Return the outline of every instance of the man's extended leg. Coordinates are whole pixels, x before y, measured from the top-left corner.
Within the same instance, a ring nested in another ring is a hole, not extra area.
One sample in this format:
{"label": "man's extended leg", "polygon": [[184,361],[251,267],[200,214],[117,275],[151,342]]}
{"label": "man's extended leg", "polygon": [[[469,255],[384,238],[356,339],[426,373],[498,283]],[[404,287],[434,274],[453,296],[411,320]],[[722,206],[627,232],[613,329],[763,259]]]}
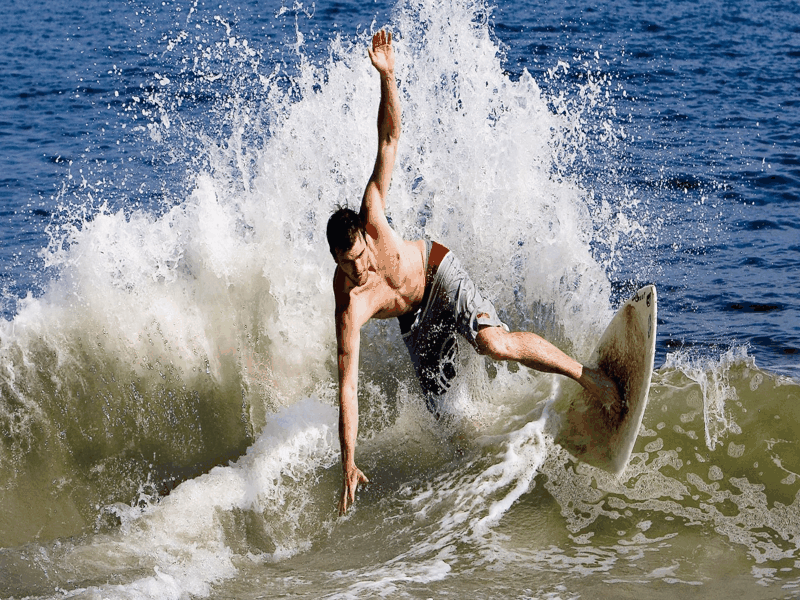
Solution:
{"label": "man's extended leg", "polygon": [[611,379],[597,369],[583,366],[549,342],[534,333],[526,332],[507,332],[501,327],[481,327],[475,341],[479,352],[499,361],[513,360],[535,370],[563,375],[576,381],[616,416],[621,406],[619,391]]}

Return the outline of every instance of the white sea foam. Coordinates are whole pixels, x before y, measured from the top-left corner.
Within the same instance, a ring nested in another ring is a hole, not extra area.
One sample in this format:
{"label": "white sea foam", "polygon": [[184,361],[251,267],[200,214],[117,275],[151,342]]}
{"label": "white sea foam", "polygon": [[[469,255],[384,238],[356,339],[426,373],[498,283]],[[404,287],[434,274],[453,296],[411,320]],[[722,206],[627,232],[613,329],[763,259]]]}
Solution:
{"label": "white sea foam", "polygon": [[733,347],[717,358],[696,358],[684,352],[669,354],[664,367],[678,369],[699,385],[701,390],[706,444],[709,450],[714,450],[729,432],[742,433],[740,429],[731,416],[730,409],[725,406],[737,400],[737,390],[730,384],[728,374],[732,366],[739,363],[755,366],[753,358],[747,355],[747,347]]}
{"label": "white sea foam", "polygon": [[252,514],[266,531],[276,548],[261,560],[284,559],[308,547],[308,531],[318,531],[320,524],[301,532],[315,474],[338,461],[335,411],[331,405],[316,398],[306,398],[279,412],[243,457],[229,466],[214,468],[207,474],[185,482],[157,504],[145,507],[120,505],[110,507],[121,521],[120,529],[110,534],[95,536],[91,544],[76,548],[64,561],[80,572],[95,571],[99,578],[108,577],[120,570],[151,570],[155,574],[121,585],[103,585],[75,591],[65,597],[139,599],[185,598],[187,594],[204,597],[212,585],[237,574],[231,540],[237,534],[230,515],[243,511]]}
{"label": "white sea foam", "polygon": [[[165,213],[99,211],[56,238],[44,258],[60,273],[43,298],[21,302],[12,337],[74,335],[108,332],[113,343],[146,355],[151,332],[164,339],[166,359],[188,370],[208,364],[211,376],[221,378],[220,351],[230,343],[244,353],[267,353],[277,383],[293,389],[330,375],[329,357],[333,338],[330,285],[333,264],[325,246],[323,231],[328,214],[337,202],[358,203],[374,159],[378,82],[364,52],[365,39],[355,44],[335,37],[331,42],[331,58],[319,66],[301,56],[292,87],[296,94],[282,96],[268,86],[266,117],[241,100],[226,102],[225,120],[233,125],[229,139],[205,139],[208,165],[195,176],[193,194]],[[592,254],[594,200],[574,181],[554,173],[555,145],[563,152],[564,132],[573,131],[600,91],[587,86],[580,108],[562,104],[555,114],[532,77],[526,73],[514,82],[503,72],[497,48],[486,27],[472,23],[477,4],[456,1],[448,8],[425,2],[400,5],[396,14],[398,69],[403,105],[403,133],[388,209],[396,228],[405,236],[429,235],[457,251],[477,281],[513,323],[525,324],[539,307],[549,307],[551,319],[563,329],[562,342],[584,355],[609,312],[607,276]],[[150,102],[164,112],[165,99],[155,91]],[[151,127],[169,129],[158,114]],[[253,347],[256,334],[264,347]],[[244,140],[258,138],[257,147]]]}

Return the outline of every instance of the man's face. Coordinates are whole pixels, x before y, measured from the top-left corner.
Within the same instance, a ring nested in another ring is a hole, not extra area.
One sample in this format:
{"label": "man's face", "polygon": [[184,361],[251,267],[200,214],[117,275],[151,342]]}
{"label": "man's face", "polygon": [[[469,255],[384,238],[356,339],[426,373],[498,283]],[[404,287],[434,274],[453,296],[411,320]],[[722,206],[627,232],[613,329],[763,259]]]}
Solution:
{"label": "man's face", "polygon": [[351,249],[346,252],[336,251],[336,261],[338,265],[349,279],[357,286],[363,285],[367,282],[369,269],[369,253],[367,245],[364,240],[362,235],[358,235]]}

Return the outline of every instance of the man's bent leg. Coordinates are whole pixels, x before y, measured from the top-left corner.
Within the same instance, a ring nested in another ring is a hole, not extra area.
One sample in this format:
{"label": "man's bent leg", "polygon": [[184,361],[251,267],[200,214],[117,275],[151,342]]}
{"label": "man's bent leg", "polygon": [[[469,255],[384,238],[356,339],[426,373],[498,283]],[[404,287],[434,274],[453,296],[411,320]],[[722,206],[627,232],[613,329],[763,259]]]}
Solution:
{"label": "man's bent leg", "polygon": [[582,365],[567,355],[559,349],[536,334],[528,332],[507,332],[501,327],[483,327],[479,330],[476,340],[479,352],[499,361],[505,361],[512,360],[538,371],[563,375],[577,381],[582,375]]}
{"label": "man's bent leg", "polygon": [[611,411],[618,412],[621,406],[619,391],[613,381],[599,370],[583,366],[549,342],[532,332],[507,332],[501,327],[481,327],[476,338],[477,348],[480,353],[499,361],[513,360],[537,371],[562,375],[571,378],[581,385]]}

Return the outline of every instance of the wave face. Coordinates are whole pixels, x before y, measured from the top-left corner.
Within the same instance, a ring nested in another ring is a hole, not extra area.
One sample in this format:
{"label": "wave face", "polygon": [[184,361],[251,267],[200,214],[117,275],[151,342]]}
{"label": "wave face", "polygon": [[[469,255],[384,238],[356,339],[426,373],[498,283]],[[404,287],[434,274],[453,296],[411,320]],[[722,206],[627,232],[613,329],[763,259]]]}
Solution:
{"label": "wave face", "polygon": [[[650,402],[629,468],[618,479],[573,461],[552,442],[547,403],[559,392],[559,380],[469,355],[447,402],[444,424],[426,412],[395,322],[372,322],[363,329],[358,462],[371,481],[346,519],[334,515],[340,487],[332,278],[334,266],[323,235],[327,217],[338,204],[357,206],[375,159],[378,82],[366,55],[367,29],[350,38],[308,31],[309,7],[280,8],[275,16],[293,21],[292,41],[271,57],[232,23],[194,3],[163,36],[144,92],[127,92],[122,111],[163,179],[163,190],[142,202],[135,195],[135,166],[120,166],[125,177],[108,177],[106,164],[64,195],[42,259],[51,274],[40,294],[21,299],[11,320],[0,322],[0,566],[8,576],[0,586],[2,597],[156,598],[277,596],[350,597],[468,593],[478,581],[503,595],[587,595],[594,585],[703,585],[720,578],[751,588],[798,584],[800,459],[792,435],[798,383],[759,369],[744,348],[709,358],[674,352],[654,376]],[[545,87],[527,72],[510,78],[483,2],[401,1],[392,12],[403,113],[403,133],[387,211],[395,228],[406,238],[429,236],[453,249],[511,327],[536,331],[579,359],[586,359],[612,313],[611,267],[648,230],[632,197],[612,204],[587,186],[582,175],[590,148],[614,150],[625,139],[607,96],[613,83],[596,62],[552,68]]]}

